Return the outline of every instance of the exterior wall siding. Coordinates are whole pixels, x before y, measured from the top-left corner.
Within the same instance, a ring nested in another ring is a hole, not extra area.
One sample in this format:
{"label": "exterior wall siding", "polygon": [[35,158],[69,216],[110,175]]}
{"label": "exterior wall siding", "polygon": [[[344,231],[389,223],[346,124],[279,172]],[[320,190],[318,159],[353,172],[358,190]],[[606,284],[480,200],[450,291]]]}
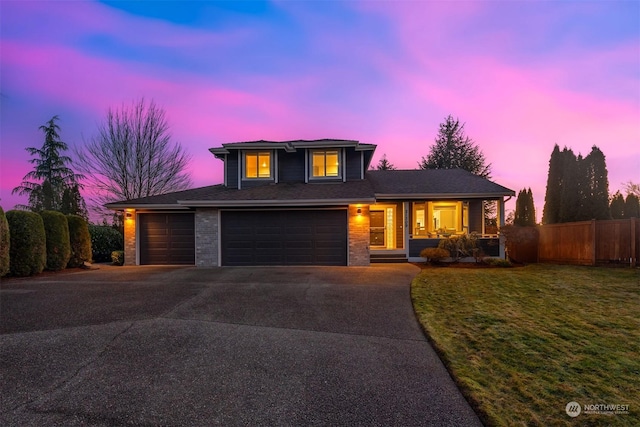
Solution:
{"label": "exterior wall siding", "polygon": [[201,208],[196,210],[195,215],[195,262],[197,267],[214,267],[218,266],[218,255],[219,233],[218,226],[219,210],[214,208]]}
{"label": "exterior wall siding", "polygon": [[356,151],[352,148],[345,148],[346,174],[346,180],[348,181],[361,180],[361,172],[362,166],[361,153]]}
{"label": "exterior wall siding", "polygon": [[278,176],[279,182],[305,182],[305,150],[298,150],[297,152],[289,153],[279,150],[277,151],[278,159]]}
{"label": "exterior wall siding", "polygon": [[369,205],[360,206],[361,214],[357,213],[358,205],[350,205],[348,212],[349,256],[349,266],[366,266],[370,265],[370,228]]}
{"label": "exterior wall siding", "polygon": [[232,188],[238,188],[238,171],[240,166],[238,160],[238,153],[235,151],[231,151],[226,157],[225,167],[226,179],[227,187]]}

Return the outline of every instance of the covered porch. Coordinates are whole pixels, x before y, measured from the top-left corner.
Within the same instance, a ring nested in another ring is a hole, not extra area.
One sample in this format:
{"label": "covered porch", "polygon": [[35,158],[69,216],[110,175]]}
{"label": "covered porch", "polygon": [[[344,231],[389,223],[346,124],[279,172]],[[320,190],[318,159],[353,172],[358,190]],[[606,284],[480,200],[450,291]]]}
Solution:
{"label": "covered porch", "polygon": [[499,229],[504,223],[504,198],[483,199],[477,198],[424,200],[382,200],[369,206],[370,224],[370,252],[371,262],[419,262],[424,260],[419,256],[423,248],[437,247],[441,239],[456,236],[475,234],[478,238],[478,245],[484,255],[504,258],[504,244],[499,235]]}

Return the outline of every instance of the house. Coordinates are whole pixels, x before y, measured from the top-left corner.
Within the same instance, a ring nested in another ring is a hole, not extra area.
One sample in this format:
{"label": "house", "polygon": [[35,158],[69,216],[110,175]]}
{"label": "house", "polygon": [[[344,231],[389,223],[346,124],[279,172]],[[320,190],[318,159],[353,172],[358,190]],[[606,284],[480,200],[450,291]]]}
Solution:
{"label": "house", "polygon": [[373,261],[388,260],[418,261],[422,248],[436,246],[443,236],[479,232],[486,254],[503,255],[504,246],[500,244],[496,228],[492,231],[484,226],[484,201],[497,201],[498,224],[503,224],[505,197],[515,196],[514,191],[463,170],[406,170],[378,171],[368,170],[376,146],[352,140],[323,139],[276,142],[260,141],[229,143],[209,151],[224,164],[224,183],[200,188],[108,204],[108,208],[125,211],[125,263],[129,265],[152,264],[186,264],[206,267],[221,266],[288,265],[334,265],[367,266]]}

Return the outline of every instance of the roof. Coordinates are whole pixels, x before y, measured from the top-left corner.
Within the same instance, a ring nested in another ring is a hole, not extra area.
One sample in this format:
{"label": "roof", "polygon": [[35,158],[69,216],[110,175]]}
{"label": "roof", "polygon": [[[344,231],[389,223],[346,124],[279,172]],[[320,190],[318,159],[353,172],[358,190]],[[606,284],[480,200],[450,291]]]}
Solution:
{"label": "roof", "polygon": [[366,179],[370,181],[378,198],[403,198],[407,199],[444,198],[459,198],[463,197],[474,198],[484,198],[510,196],[514,196],[516,192],[512,190],[462,169],[430,169],[420,170],[371,170],[366,172]]}
{"label": "roof", "polygon": [[229,154],[229,149],[237,150],[238,149],[283,149],[288,152],[294,152],[299,148],[322,148],[329,147],[333,148],[342,147],[352,147],[359,151],[371,151],[375,150],[376,146],[372,144],[363,144],[356,140],[332,139],[319,139],[315,140],[305,140],[273,141],[263,140],[227,143],[222,144],[222,147],[210,148],[209,151],[217,157],[220,157]]}
{"label": "roof", "polygon": [[263,185],[251,188],[239,189],[226,187],[221,184],[166,194],[125,201],[111,203],[106,206],[113,209],[132,208],[152,208],[163,209],[201,207],[208,206],[213,207],[236,206],[275,206],[279,205],[296,206],[344,205],[355,203],[375,203],[375,195],[369,181],[364,180],[357,181],[316,183],[309,184],[303,183],[283,183]]}
{"label": "roof", "polygon": [[432,170],[409,170],[367,171],[365,180],[341,182],[306,183],[282,183],[261,185],[256,187],[239,189],[226,187],[222,184],[107,204],[108,208],[114,209],[133,208],[163,209],[188,209],[196,207],[305,206],[320,206],[376,203],[376,200],[400,199],[411,200],[467,198],[497,198],[516,195],[514,191],[493,182],[460,169],[434,169]]}

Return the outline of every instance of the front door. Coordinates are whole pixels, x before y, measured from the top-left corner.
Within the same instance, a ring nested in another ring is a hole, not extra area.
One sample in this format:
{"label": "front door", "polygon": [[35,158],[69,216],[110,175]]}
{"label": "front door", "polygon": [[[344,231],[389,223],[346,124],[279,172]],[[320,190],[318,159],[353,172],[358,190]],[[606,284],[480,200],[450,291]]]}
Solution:
{"label": "front door", "polygon": [[383,210],[381,211],[370,211],[370,246],[373,248],[386,248],[386,242],[385,211]]}

